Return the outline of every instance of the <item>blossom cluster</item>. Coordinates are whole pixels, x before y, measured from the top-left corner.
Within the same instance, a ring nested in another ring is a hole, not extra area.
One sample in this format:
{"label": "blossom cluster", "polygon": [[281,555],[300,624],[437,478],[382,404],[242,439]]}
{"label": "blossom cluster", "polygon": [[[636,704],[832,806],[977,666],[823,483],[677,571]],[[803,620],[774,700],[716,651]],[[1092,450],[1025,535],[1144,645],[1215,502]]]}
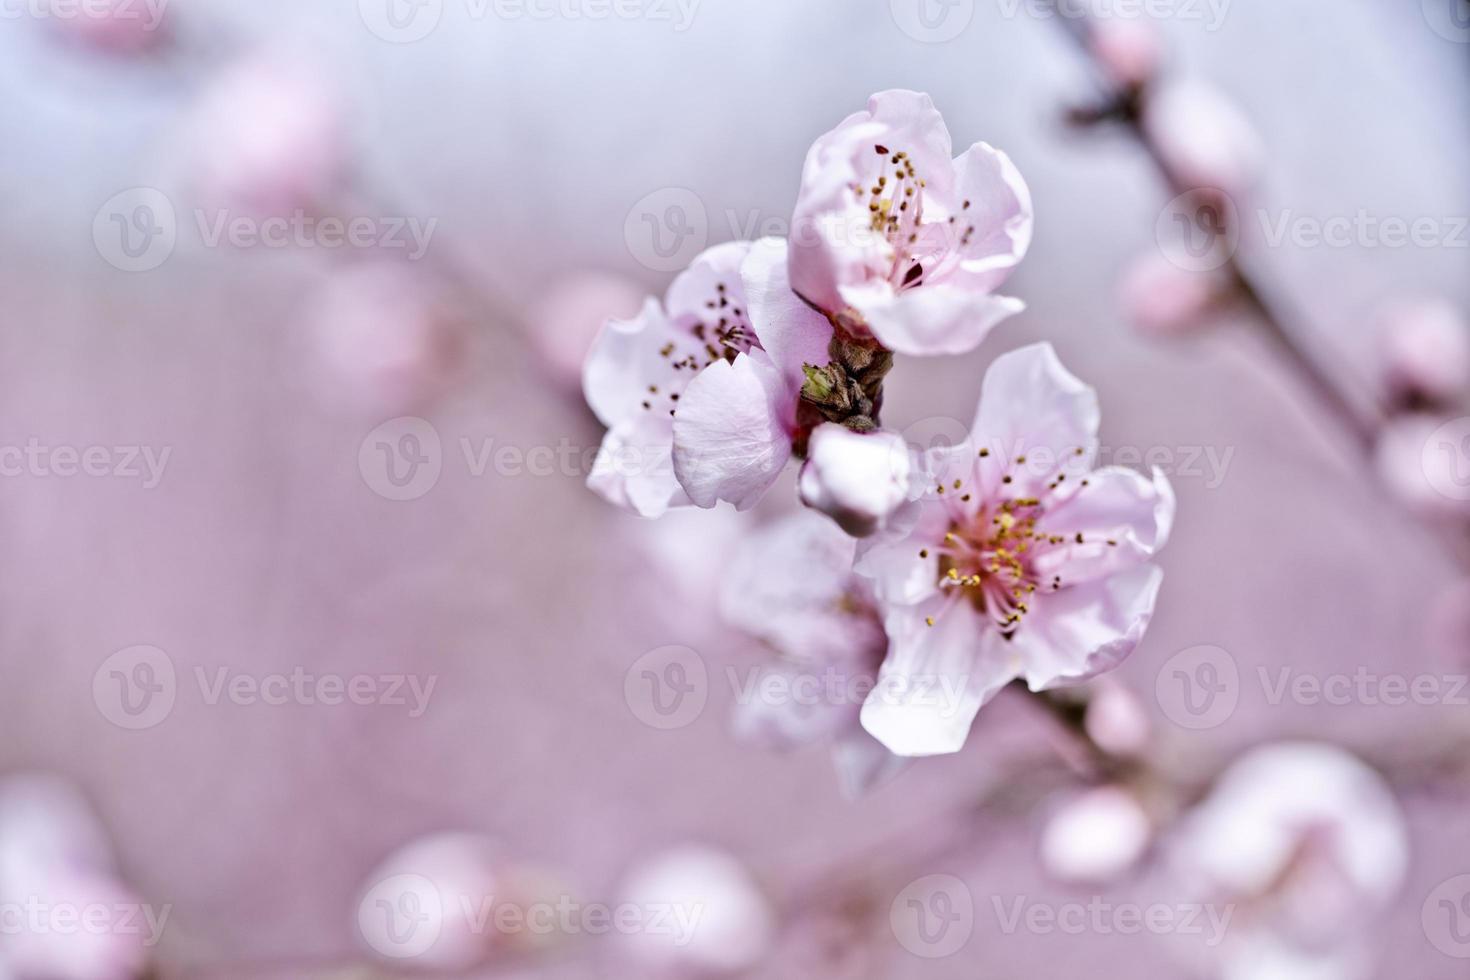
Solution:
{"label": "blossom cluster", "polygon": [[866,702],[800,706],[800,716],[756,707],[741,723],[782,743],[832,738],[844,776],[860,788],[906,758],[959,751],[981,706],[1018,678],[1037,691],[1083,682],[1114,667],[1137,646],[1150,620],[1163,573],[1150,561],[1169,536],[1176,502],[1165,476],[1096,465],[1099,413],[1095,391],[1064,368],[1050,344],[1037,342],[995,358],[984,378],[972,432],[960,443],[922,450],[882,427],[884,383],[898,356],[952,356],[970,352],[1024,304],[998,291],[1029,249],[1034,221],[1028,187],[1009,156],[982,141],[955,155],[945,123],[927,94],[886,90],[816,141],[806,157],[789,238],[727,243],[707,250],[632,319],[607,321],[588,354],[583,376],[586,399],[608,431],[588,485],[608,501],[652,519],[677,506],[753,508],[794,459],[804,511],[753,536],[724,575],[722,605],[727,618],[766,641],[783,656],[782,670],[811,673],[836,669],[874,682]]}

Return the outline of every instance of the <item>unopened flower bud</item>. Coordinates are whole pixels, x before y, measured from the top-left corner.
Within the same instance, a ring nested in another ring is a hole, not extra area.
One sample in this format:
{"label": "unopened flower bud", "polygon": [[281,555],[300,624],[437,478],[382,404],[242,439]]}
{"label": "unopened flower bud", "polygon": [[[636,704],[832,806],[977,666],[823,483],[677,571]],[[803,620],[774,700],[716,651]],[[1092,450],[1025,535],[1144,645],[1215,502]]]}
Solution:
{"label": "unopened flower bud", "polygon": [[1390,389],[1400,395],[1424,397],[1434,401],[1448,402],[1470,390],[1470,331],[1463,317],[1451,303],[1441,300],[1424,300],[1400,305],[1390,310],[1384,318],[1381,345],[1385,378]]}
{"label": "unopened flower bud", "polygon": [[1149,717],[1138,697],[1124,685],[1105,677],[1095,682],[1095,692],[1087,708],[1084,720],[1086,733],[1096,744],[1108,752],[1119,755],[1137,755],[1147,747],[1152,730]]}
{"label": "unopened flower bud", "polygon": [[853,537],[864,537],[877,532],[907,499],[911,481],[912,461],[907,445],[900,435],[889,432],[856,433],[840,425],[824,424],[813,432],[808,445],[808,457],[800,473],[799,490],[803,503],[829,516]]}
{"label": "unopened flower bud", "polygon": [[1119,786],[1105,786],[1087,791],[1063,804],[1046,823],[1041,839],[1041,861],[1047,872],[1062,881],[1095,884],[1115,879],[1133,866],[1148,846],[1153,831],[1150,819],[1133,793]]}
{"label": "unopened flower bud", "polygon": [[626,935],[627,951],[656,976],[727,975],[749,970],[767,956],[775,934],[774,916],[768,901],[746,869],[730,855],[706,847],[689,845],[664,852],[636,868],[622,887],[622,904],[650,917],[657,915],[667,928],[636,930]]}
{"label": "unopened flower bud", "polygon": [[1157,29],[1145,19],[1131,20],[1110,19],[1097,21],[1090,30],[1089,45],[1094,56],[1112,81],[1126,89],[1139,89],[1151,81],[1157,71],[1161,58],[1162,48]]}
{"label": "unopened flower bud", "polygon": [[163,43],[167,37],[166,19],[167,1],[147,3],[136,0],[93,0],[79,4],[74,0],[50,0],[49,24],[60,33],[96,51],[117,55],[138,54]]}
{"label": "unopened flower bud", "polygon": [[1150,252],[1135,259],[1128,267],[1119,286],[1119,301],[1126,319],[1143,335],[1158,338],[1179,336],[1203,324],[1225,292],[1220,277],[1213,271],[1198,271],[1182,268],[1158,252]]}
{"label": "unopened flower bud", "polygon": [[1220,91],[1201,82],[1184,80],[1162,85],[1148,97],[1143,117],[1144,128],[1161,155],[1169,171],[1187,188],[1215,188],[1231,196],[1247,191],[1261,170],[1264,152],[1260,138],[1244,113]]}

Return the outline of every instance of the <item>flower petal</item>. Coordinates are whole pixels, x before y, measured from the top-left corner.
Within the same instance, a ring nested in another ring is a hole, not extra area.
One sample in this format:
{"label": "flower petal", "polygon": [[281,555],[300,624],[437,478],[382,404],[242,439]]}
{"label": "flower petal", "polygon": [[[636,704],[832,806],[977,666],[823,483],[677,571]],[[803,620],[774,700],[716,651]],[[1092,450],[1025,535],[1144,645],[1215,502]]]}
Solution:
{"label": "flower petal", "polygon": [[889,652],[881,669],[878,684],[863,706],[861,717],[863,727],[891,751],[901,756],[925,756],[957,752],[964,744],[976,713],[995,693],[1020,674],[1022,665],[1019,653],[966,601],[939,595],[915,606],[892,608],[884,621],[890,640]]}
{"label": "flower petal", "polygon": [[842,792],[847,799],[856,799],[892,778],[908,766],[910,759],[894,754],[859,726],[855,727],[837,738],[833,745],[832,754]]}
{"label": "flower petal", "polygon": [[911,451],[902,436],[892,432],[855,433],[837,424],[827,423],[817,427],[809,438],[807,460],[800,471],[799,490],[803,503],[833,519],[845,531],[854,537],[866,537],[883,528],[898,509],[908,501],[913,476]]}
{"label": "flower petal", "polygon": [[1011,642],[1025,661],[1024,675],[1032,691],[1077,684],[1115,667],[1135,649],[1150,621],[1164,573],[1156,565],[1140,565],[1100,580],[1032,597],[1032,608]]}
{"label": "flower petal", "polygon": [[974,145],[953,162],[957,173],[956,194],[961,202],[955,223],[949,226],[957,236],[967,236],[965,243],[955,242],[958,268],[941,272],[950,281],[970,289],[988,292],[998,287],[1030,248],[1034,223],[1030,192],[1020,173],[1007,155],[984,142]]}
{"label": "flower petal", "polygon": [[759,350],[737,356],[734,362],[720,361],[705,367],[685,389],[674,420],[674,466],[679,482],[696,505],[709,509],[723,499],[743,511],[755,505],[780,474],[791,454],[792,442],[786,410],[789,403],[781,377],[767,355]]}
{"label": "flower petal", "polygon": [[861,313],[875,337],[892,351],[913,356],[955,355],[969,352],[981,343],[999,322],[1025,309],[1024,303],[1014,298],[993,295],[943,283],[895,291],[887,281],[874,279],[858,285],[843,286],[840,291],[845,304]]}
{"label": "flower petal", "polygon": [[825,365],[830,359],[828,349],[834,332],[829,320],[808,305],[792,290],[787,241],[777,238],[764,238],[754,243],[740,268],[749,319],[761,346],[767,353],[793,391],[799,391],[804,378],[803,364]]}
{"label": "flower petal", "polygon": [[603,424],[611,428],[646,413],[642,403],[648,399],[647,388],[651,380],[664,378],[671,371],[659,349],[680,335],[656,298],[649,297],[637,316],[630,320],[610,319],[605,323],[592,344],[583,367],[583,388],[588,405]]}
{"label": "flower petal", "polygon": [[646,518],[658,518],[671,507],[688,505],[690,501],[675,477],[672,456],[672,431],[670,418],[643,413],[627,422],[618,425],[607,432],[587,480],[588,487],[614,505],[631,510]]}
{"label": "flower petal", "polygon": [[989,451],[981,466],[984,493],[990,498],[998,495],[1003,475],[1011,475],[1013,483],[1006,496],[1039,496],[1045,484],[1063,467],[1089,470],[1096,453],[1100,413],[1096,392],[1065,369],[1049,343],[1039,343],[1014,350],[997,358],[987,370],[972,433],[972,442]]}
{"label": "flower petal", "polygon": [[732,303],[738,306],[744,303],[740,273],[741,265],[751,250],[752,242],[736,241],[718,244],[707,249],[694,258],[690,266],[679,274],[670,285],[666,297],[666,305],[670,318],[677,320],[685,317],[703,320],[711,315],[707,305],[720,291],[719,287],[723,285]]}
{"label": "flower petal", "polygon": [[1034,566],[1043,580],[1059,574],[1065,584],[1073,585],[1100,578],[1149,560],[1166,544],[1172,528],[1176,505],[1174,493],[1166,476],[1155,467],[1152,480],[1127,468],[1109,467],[1086,474],[1086,484],[1049,508],[1038,522],[1038,532],[1065,538],[1067,542],[1037,556]]}

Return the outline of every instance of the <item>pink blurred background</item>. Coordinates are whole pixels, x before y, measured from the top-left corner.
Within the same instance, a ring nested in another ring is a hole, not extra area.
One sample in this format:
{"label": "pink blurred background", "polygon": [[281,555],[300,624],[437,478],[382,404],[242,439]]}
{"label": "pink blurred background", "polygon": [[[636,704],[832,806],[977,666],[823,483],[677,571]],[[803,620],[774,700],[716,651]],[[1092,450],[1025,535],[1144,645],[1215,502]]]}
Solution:
{"label": "pink blurred background", "polygon": [[[473,6],[445,0],[437,29],[409,44],[374,34],[372,3],[172,0],[165,38],[140,53],[104,50],[33,14],[0,21],[0,201],[0,444],[168,449],[163,478],[12,475],[0,480],[0,770],[61,772],[85,790],[113,839],[121,874],[144,900],[174,909],[157,959],[162,977],[374,976],[355,926],[359,888],[387,853],[423,833],[481,831],[520,861],[552,868],[581,896],[610,896],[628,869],[666,845],[697,840],[733,853],[774,891],[829,866],[880,859],[884,840],[928,833],[926,818],[977,794],[1006,752],[1045,737],[1039,719],[1005,696],[984,711],[964,753],[915,765],[863,800],[844,799],[824,750],[771,754],[732,738],[726,666],[745,669],[761,651],[717,623],[709,595],[735,533],[721,515],[678,514],[655,528],[616,512],[585,489],[583,465],[476,475],[462,446],[595,448],[602,433],[546,353],[545,305],[568,275],[607,272],[661,293],[670,269],[653,268],[640,216],[692,199],[695,232],[711,245],[787,219],[809,142],[882,87],[931,92],[960,144],[983,139],[1011,153],[1036,198],[1036,243],[1007,288],[1030,307],[966,358],[901,362],[890,380],[888,426],[970,419],[984,366],[1000,351],[1045,337],[1102,396],[1105,446],[1169,450],[1180,504],[1159,611],[1147,640],[1117,674],[1169,728],[1153,697],[1160,668],[1181,649],[1221,646],[1252,680],[1258,670],[1450,672],[1470,669],[1466,638],[1437,643],[1427,626],[1436,596],[1459,576],[1427,530],[1392,504],[1365,464],[1239,316],[1167,345],[1139,338],[1120,315],[1116,286],[1131,257],[1150,250],[1166,195],[1139,149],[1120,134],[1078,134],[1062,118],[1091,88],[1079,51],[1053,21],[1003,3],[959,4],[962,30],[942,43],[910,36],[895,2],[708,0],[674,18],[476,17]],[[1470,46],[1433,29],[1426,5],[1278,0],[1160,21],[1171,70],[1218,83],[1254,120],[1268,155],[1250,212],[1442,218],[1470,215]],[[256,118],[207,96],[231,62],[263,53],[305,66],[295,96],[257,109],[276,126],[298,111],[311,138],[285,165],[334,189],[332,212],[437,221],[421,261],[394,254],[363,283],[408,273],[379,298],[323,298],[323,283],[371,257],[308,248],[208,247],[194,225],[206,140],[248,139]],[[888,943],[844,977],[1184,975],[1155,936],[1005,934],[989,896],[1076,897],[1036,867],[1039,813],[998,819],[966,858],[917,869],[961,876],[978,899],[976,934],[961,955],[922,960]],[[1385,305],[1426,294],[1470,306],[1466,247],[1265,247],[1253,219],[1245,234],[1349,383],[1366,392],[1376,377],[1376,320]],[[1407,796],[1412,869],[1382,940],[1386,975],[1452,980],[1467,968],[1426,941],[1420,903],[1448,875],[1470,873],[1470,827],[1464,790]],[[1230,719],[1209,731],[1173,733],[1217,758],[1270,737],[1308,736],[1368,747],[1467,708],[1274,704],[1248,679]],[[437,678],[427,706],[209,703],[195,679],[221,669],[255,678],[275,672]],[[714,679],[700,717],[676,732],[650,728],[625,699],[624,674],[645,652],[671,644],[696,649]],[[113,653],[142,644],[163,650],[178,675],[174,708],[150,728],[121,728],[94,695],[94,676]],[[93,239],[114,194],[154,187],[179,209],[178,245],[156,269],[126,272]],[[359,451],[380,422],[420,415],[442,443],[439,481],[415,500],[386,500]],[[632,976],[622,960],[598,948],[466,974],[557,978]],[[768,520],[796,504],[789,475],[756,516]],[[826,975],[775,964],[755,976]]]}

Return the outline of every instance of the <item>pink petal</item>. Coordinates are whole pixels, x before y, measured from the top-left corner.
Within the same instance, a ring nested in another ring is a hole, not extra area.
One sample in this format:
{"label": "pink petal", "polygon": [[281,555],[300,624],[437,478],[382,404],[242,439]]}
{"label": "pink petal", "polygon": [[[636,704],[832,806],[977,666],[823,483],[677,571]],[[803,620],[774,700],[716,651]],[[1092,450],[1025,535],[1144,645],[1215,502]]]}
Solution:
{"label": "pink petal", "polygon": [[873,334],[886,347],[898,353],[916,356],[953,355],[966,353],[980,344],[997,324],[1026,308],[1020,300],[945,284],[930,285],[895,292],[885,280],[871,280],[860,285],[844,286],[840,291],[844,304],[861,313]]}
{"label": "pink petal", "polygon": [[[904,756],[924,756],[952,753],[963,747],[975,715],[988,700],[1022,671],[1019,653],[967,602],[939,595],[915,606],[892,608],[884,622],[890,639],[889,653],[880,672],[878,687],[869,696],[861,712],[862,726],[892,752]],[[927,624],[926,617],[935,619],[932,627]]]}
{"label": "pink petal", "polygon": [[675,326],[665,314],[657,299],[650,297],[632,320],[609,319],[603,326],[592,345],[583,368],[583,388],[589,406],[603,424],[611,428],[648,413],[641,405],[647,398],[647,379],[669,373],[659,350],[677,335]]}
{"label": "pink petal", "polygon": [[815,428],[809,441],[807,460],[801,471],[799,490],[803,503],[833,519],[844,531],[855,537],[866,537],[881,529],[901,506],[907,502],[913,477],[911,453],[902,436],[891,432],[856,433],[838,425],[827,423]]}
{"label": "pink petal", "polygon": [[835,742],[832,753],[842,791],[847,799],[857,799],[873,789],[891,779],[909,765],[909,759],[894,754],[859,726],[855,726],[850,732]]}
{"label": "pink petal", "polygon": [[938,553],[936,547],[949,528],[950,516],[944,505],[936,500],[912,501],[899,516],[907,525],[906,529],[860,541],[853,571],[871,582],[876,598],[885,603],[911,605],[930,599],[938,592]]}
{"label": "pink petal", "polygon": [[[1023,347],[998,357],[986,373],[971,439],[978,447],[988,447],[989,454],[982,466],[986,483],[981,489],[988,497],[996,494],[1002,472],[1010,472],[1014,479],[1013,495],[1035,495],[1060,467],[1088,469],[1095,454],[1100,412],[1095,391],[1064,368],[1049,342]],[[1025,465],[1016,461],[1026,455]]]}
{"label": "pink petal", "polygon": [[[676,320],[686,316],[702,318],[709,314],[705,305],[722,284],[734,294],[741,289],[740,269],[751,248],[751,242],[737,241],[712,246],[696,256],[689,266],[674,279],[667,292],[666,305],[670,318]],[[732,295],[732,301],[739,303],[744,300]]]}
{"label": "pink petal", "polygon": [[1164,573],[1155,565],[1141,565],[1106,578],[1049,594],[1033,595],[1031,613],[1025,618],[1011,642],[1025,662],[1024,675],[1032,691],[1037,691],[1079,683],[1115,667],[1134,650],[1149,624]]}
{"label": "pink petal", "polygon": [[[1044,580],[1058,574],[1068,586],[1094,580],[1151,559],[1168,541],[1176,509],[1175,495],[1166,476],[1156,468],[1152,480],[1128,468],[1110,467],[1086,475],[1087,484],[1046,511],[1038,525],[1038,532],[1066,537],[1066,543],[1036,558],[1034,567]],[[1082,544],[1074,541],[1077,534],[1083,535]]]}
{"label": "pink petal", "polygon": [[793,292],[790,275],[787,243],[782,239],[766,238],[753,243],[740,270],[747,306],[748,317],[760,343],[793,391],[799,391],[804,377],[802,369],[804,364],[825,365],[830,359],[828,351],[833,332],[830,321],[805,303]]}
{"label": "pink petal", "polygon": [[723,499],[743,510],[755,505],[782,471],[792,452],[789,421],[784,411],[788,403],[780,374],[762,350],[738,356],[733,363],[720,360],[704,369],[685,389],[674,420],[674,465],[678,480],[695,504],[708,509]]}
{"label": "pink petal", "polygon": [[671,507],[687,505],[690,501],[676,479],[672,458],[672,426],[669,417],[646,413],[619,424],[607,432],[587,481],[588,487],[614,505],[631,510],[646,518],[658,518]]}
{"label": "pink petal", "polygon": [[[953,162],[957,175],[956,194],[962,207],[955,214],[956,221],[948,226],[952,234],[962,237],[966,228],[973,228],[967,245],[955,244],[960,260],[959,269],[947,273],[947,281],[987,292],[999,286],[1029,250],[1034,224],[1030,191],[1015,165],[1005,153],[982,142],[974,145]],[[962,208],[964,201],[970,201],[970,208]]]}

